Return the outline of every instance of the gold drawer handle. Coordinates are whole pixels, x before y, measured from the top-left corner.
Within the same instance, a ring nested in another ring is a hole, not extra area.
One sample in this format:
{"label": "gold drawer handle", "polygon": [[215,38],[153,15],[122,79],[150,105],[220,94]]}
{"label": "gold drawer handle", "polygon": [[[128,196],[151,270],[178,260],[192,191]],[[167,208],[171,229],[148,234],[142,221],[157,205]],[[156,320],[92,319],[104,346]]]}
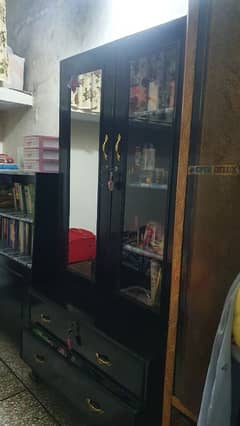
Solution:
{"label": "gold drawer handle", "polygon": [[98,353],[96,353],[96,359],[99,365],[106,367],[111,367],[112,364],[111,363],[108,357],[104,355],[102,355]]}
{"label": "gold drawer handle", "polygon": [[41,321],[46,324],[47,324],[51,323],[51,320],[49,316],[45,314],[41,314]]}
{"label": "gold drawer handle", "polygon": [[106,161],[108,160],[108,154],[106,152],[106,147],[109,140],[109,138],[108,134],[106,134],[104,140],[103,144],[102,145],[102,150],[105,162]]}
{"label": "gold drawer handle", "polygon": [[40,364],[44,364],[46,360],[44,356],[37,354],[35,354],[34,358],[37,363]]}
{"label": "gold drawer handle", "polygon": [[121,159],[121,155],[119,151],[119,145],[122,139],[122,137],[120,133],[118,133],[118,134],[115,146],[115,152],[117,161],[120,161]]}
{"label": "gold drawer handle", "polygon": [[88,408],[93,412],[97,414],[102,415],[104,414],[104,410],[100,407],[100,405],[91,399],[89,398],[87,398],[86,401]]}

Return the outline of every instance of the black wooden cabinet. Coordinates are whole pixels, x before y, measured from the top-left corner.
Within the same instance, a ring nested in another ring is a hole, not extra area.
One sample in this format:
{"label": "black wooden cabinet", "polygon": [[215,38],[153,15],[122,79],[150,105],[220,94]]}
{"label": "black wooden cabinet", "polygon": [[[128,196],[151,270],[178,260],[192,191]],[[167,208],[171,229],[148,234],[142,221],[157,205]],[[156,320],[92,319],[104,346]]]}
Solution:
{"label": "black wooden cabinet", "polygon": [[[155,28],[61,61],[60,116],[60,158],[62,179],[59,235],[56,250],[58,257],[57,275],[54,279],[45,281],[43,276],[35,281],[30,296],[26,332],[23,342],[23,357],[39,375],[46,379],[55,361],[62,364],[62,371],[53,371],[49,380],[53,385],[70,380],[64,392],[76,406],[72,389],[76,389],[83,396],[80,411],[87,409],[87,424],[117,425],[118,412],[122,423],[133,425],[157,425],[160,421],[168,310],[168,302],[171,268],[172,238],[181,105],[181,96],[185,34],[185,17]],[[78,357],[81,362],[78,381],[74,375]],[[58,361],[59,351],[67,359]],[[89,380],[89,369],[94,372]]]}

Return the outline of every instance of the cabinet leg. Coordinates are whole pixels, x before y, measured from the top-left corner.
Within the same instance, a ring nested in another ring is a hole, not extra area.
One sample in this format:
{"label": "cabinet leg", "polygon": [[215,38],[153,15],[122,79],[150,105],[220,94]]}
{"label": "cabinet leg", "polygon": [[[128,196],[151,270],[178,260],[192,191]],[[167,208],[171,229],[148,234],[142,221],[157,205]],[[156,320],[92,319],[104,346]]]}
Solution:
{"label": "cabinet leg", "polygon": [[38,374],[33,370],[31,370],[31,373],[30,371],[29,376],[32,381],[37,384],[40,383],[41,380]]}

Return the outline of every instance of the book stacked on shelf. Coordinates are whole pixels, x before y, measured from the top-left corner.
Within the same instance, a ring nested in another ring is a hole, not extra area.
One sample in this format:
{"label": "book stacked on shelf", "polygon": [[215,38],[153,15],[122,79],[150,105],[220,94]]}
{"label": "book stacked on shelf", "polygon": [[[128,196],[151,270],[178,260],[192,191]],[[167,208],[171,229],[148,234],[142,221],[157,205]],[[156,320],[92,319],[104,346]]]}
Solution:
{"label": "book stacked on shelf", "polygon": [[12,249],[22,255],[27,256],[32,256],[33,240],[33,224],[27,223],[22,221],[6,218],[8,217],[0,217],[0,236],[2,248],[7,248]]}
{"label": "book stacked on shelf", "polygon": [[3,184],[5,185],[0,185],[0,208],[12,208],[13,206],[13,201],[12,186],[9,184]]}
{"label": "book stacked on shelf", "polygon": [[19,211],[20,212],[25,213],[30,216],[34,216],[35,194],[35,186],[32,184],[26,184],[26,185],[16,182],[13,185],[12,191],[13,197],[13,203],[15,211]]}
{"label": "book stacked on shelf", "polygon": [[26,266],[31,268],[31,259],[33,247],[34,226],[33,224],[35,197],[35,187],[32,183],[26,184],[15,182],[9,182],[7,178],[0,186],[0,254],[8,257],[21,263]]}

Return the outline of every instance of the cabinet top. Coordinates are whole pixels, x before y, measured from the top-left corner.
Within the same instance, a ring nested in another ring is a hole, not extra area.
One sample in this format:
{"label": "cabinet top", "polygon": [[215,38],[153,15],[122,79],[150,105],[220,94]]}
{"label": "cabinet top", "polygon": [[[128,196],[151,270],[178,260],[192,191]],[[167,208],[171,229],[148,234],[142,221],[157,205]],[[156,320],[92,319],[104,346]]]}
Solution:
{"label": "cabinet top", "polygon": [[149,40],[154,39],[159,39],[160,42],[168,43],[169,41],[178,40],[185,35],[186,25],[186,21],[187,17],[184,16],[179,18],[139,32],[133,34],[116,40],[89,50],[85,51],[73,56],[64,59],[60,62],[63,67],[70,65],[79,59],[86,55],[86,56],[90,55],[88,54],[100,56],[106,52],[113,49],[116,51],[117,48],[126,45],[129,47],[129,44],[141,43],[145,43],[148,38]]}

